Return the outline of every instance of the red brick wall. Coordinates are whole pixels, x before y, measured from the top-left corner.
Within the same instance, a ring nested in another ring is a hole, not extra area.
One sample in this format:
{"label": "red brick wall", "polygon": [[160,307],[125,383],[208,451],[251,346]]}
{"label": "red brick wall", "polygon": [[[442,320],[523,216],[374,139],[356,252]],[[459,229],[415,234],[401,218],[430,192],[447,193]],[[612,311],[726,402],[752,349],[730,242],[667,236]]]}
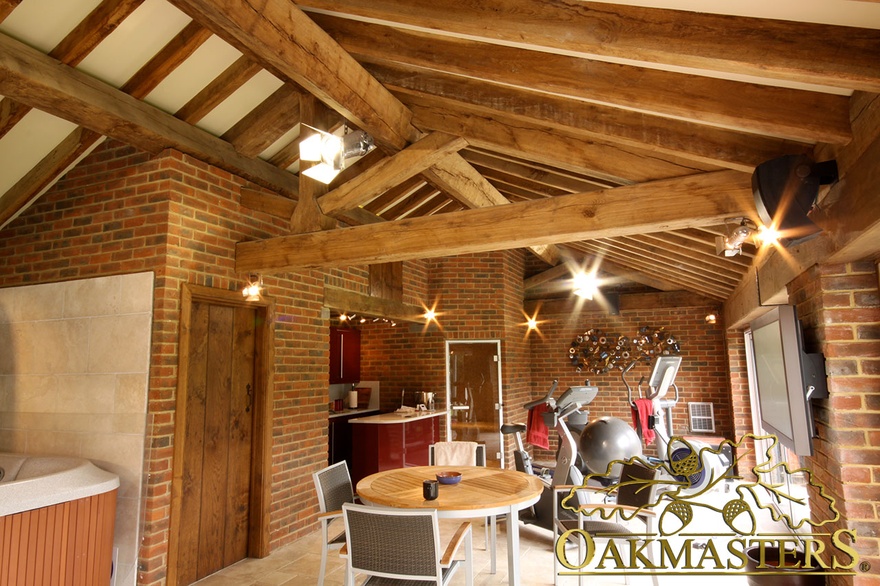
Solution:
{"label": "red brick wall", "polygon": [[[730,403],[730,390],[724,331],[722,324],[707,324],[705,318],[708,313],[717,313],[717,308],[708,306],[672,309],[662,309],[622,312],[616,316],[596,311],[585,311],[577,315],[538,315],[540,329],[530,335],[531,345],[532,385],[539,392],[548,390],[553,379],[558,379],[560,389],[583,384],[586,379],[599,388],[599,394],[589,406],[591,420],[603,416],[618,417],[632,424],[632,417],[620,369],[599,376],[585,371],[578,374],[569,359],[569,347],[576,336],[590,329],[599,329],[609,336],[635,336],[641,327],[648,326],[652,329],[662,327],[680,342],[683,362],[676,380],[680,393],[679,402],[673,411],[673,433],[682,435],[690,434],[687,403],[691,401],[708,401],[714,404],[716,432],[713,436],[732,437],[734,428]],[[640,364],[628,373],[627,378],[635,393],[639,378],[650,376],[650,366]]]}
{"label": "red brick wall", "polygon": [[[753,431],[753,426],[744,334],[744,330],[733,330],[727,332],[726,337],[731,389],[731,404],[733,416],[734,438],[741,439],[745,434]],[[737,472],[746,479],[756,480],[752,470],[757,463],[754,451],[754,443],[746,440],[737,452]]]}
{"label": "red brick wall", "polygon": [[[858,531],[856,547],[863,561],[875,568],[880,567],[880,521],[878,517],[878,484],[880,480],[880,332],[880,298],[877,269],[872,262],[813,267],[789,285],[790,302],[796,305],[803,326],[806,350],[825,354],[828,379],[829,399],[813,402],[818,438],[814,442],[815,456],[806,459],[805,466],[813,472],[815,477],[837,501],[842,517],[836,528],[846,528]],[[833,584],[878,585],[880,581],[875,572],[871,575],[859,573],[853,578],[835,577],[829,581]],[[825,518],[828,512],[814,505],[821,501],[815,497],[811,502],[814,518]]]}
{"label": "red brick wall", "polygon": [[[170,499],[170,478],[177,380],[180,293],[183,282],[230,290],[241,288],[244,276],[234,272],[234,242],[287,233],[287,222],[238,206],[239,179],[173,151],[152,157],[108,140],[0,234],[0,287],[151,270],[156,274],[151,372],[148,407],[146,523],[141,556],[141,584],[161,584],[165,575]],[[730,436],[747,423],[741,336],[704,323],[710,308],[661,309],[610,316],[603,313],[541,317],[540,331],[526,335],[521,307],[523,272],[534,264],[526,252],[508,251],[404,264],[405,303],[437,303],[439,326],[369,324],[364,327],[363,378],[382,380],[384,408],[396,408],[400,388],[445,391],[445,339],[501,339],[505,420],[525,420],[520,404],[543,393],[554,377],[564,386],[581,384],[586,375],[577,374],[567,360],[569,345],[576,335],[592,327],[631,336],[641,325],[663,326],[681,340],[684,365],[678,379],[682,394],[673,425],[678,433],[686,430],[686,402],[705,399],[714,402],[718,435]],[[855,264],[810,271],[792,284],[791,291],[810,328],[813,343],[827,355],[832,398],[818,409],[820,438],[812,464],[840,498],[846,526],[859,529],[859,551],[878,568],[876,504],[877,462],[880,368],[877,275],[873,264]],[[324,283],[366,292],[369,274],[362,266],[324,272],[312,271],[266,277],[265,283],[277,306],[271,535],[273,547],[298,539],[315,529],[316,501],[309,473],[326,464],[327,340],[329,322],[321,316]],[[601,391],[591,408],[592,416],[613,415],[630,420],[619,375],[592,376]],[[854,581],[863,586],[870,580],[862,575]],[[645,370],[631,373],[634,382]]]}
{"label": "red brick wall", "polygon": [[[156,274],[151,369],[148,397],[148,435],[145,447],[147,475],[143,541],[139,565],[139,584],[163,584],[166,572],[170,498],[171,467],[177,382],[180,293],[183,282],[230,290],[240,289],[244,276],[234,272],[234,242],[286,233],[285,222],[239,207],[240,179],[173,151],[152,157],[110,141],[106,142],[0,234],[0,287],[151,270]],[[326,464],[327,341],[328,325],[322,316],[324,274],[308,271],[297,274],[267,277],[264,283],[277,304],[274,395],[271,537],[273,547],[296,539],[313,530],[316,500],[310,474]]]}
{"label": "red brick wall", "polygon": [[413,284],[419,285],[418,271],[423,268],[423,274],[427,275],[424,301],[427,306],[434,306],[439,315],[436,323],[428,327],[422,324],[400,324],[394,327],[382,323],[362,325],[362,379],[381,381],[383,411],[399,407],[401,391],[406,390],[407,404],[412,404],[412,390],[432,391],[438,393],[439,405],[444,405],[446,386],[445,344],[447,340],[502,340],[502,390],[505,406],[505,419],[509,416],[509,409],[516,408],[529,396],[528,347],[524,340],[522,309],[523,254],[520,250],[434,259],[411,267]]}

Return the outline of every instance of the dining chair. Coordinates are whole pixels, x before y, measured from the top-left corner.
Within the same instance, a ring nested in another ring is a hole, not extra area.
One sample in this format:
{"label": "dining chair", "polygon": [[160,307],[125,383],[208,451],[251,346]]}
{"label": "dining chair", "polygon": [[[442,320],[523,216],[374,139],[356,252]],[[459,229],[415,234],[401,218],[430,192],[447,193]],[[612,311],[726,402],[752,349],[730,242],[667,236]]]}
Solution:
{"label": "dining chair", "polygon": [[[655,533],[654,520],[658,514],[649,506],[655,503],[657,471],[635,463],[621,465],[620,479],[614,492],[615,498],[611,501],[606,501],[607,494],[601,493],[604,497],[598,500],[590,495],[600,495],[600,488],[587,486],[558,486],[553,489],[553,507],[554,515],[553,530],[555,543],[562,534],[569,530],[578,529],[597,539],[602,539],[604,535],[620,536],[625,535],[643,537]],[[575,506],[577,510],[561,509],[559,502],[573,489],[577,489]],[[578,546],[578,554],[581,560],[584,554],[582,538],[575,536],[570,537]],[[618,513],[607,520],[601,518],[601,515],[591,516],[600,511],[612,511]],[[554,584],[557,584],[559,561],[554,555]],[[650,546],[646,548],[648,560],[654,562],[653,550]],[[658,586],[658,578],[656,573],[652,571],[651,575],[654,586]],[[636,525],[634,530],[632,521],[638,519],[643,525]],[[624,573],[624,583],[628,585],[628,577]],[[580,576],[579,583],[582,583],[584,576]]]}
{"label": "dining chair", "polygon": [[[473,460],[476,466],[486,466],[486,445],[475,442],[450,441],[448,442],[436,442],[429,446],[429,465],[440,465],[438,461],[450,466],[461,465],[470,465],[463,462],[458,462],[448,459],[438,459],[438,455],[442,453],[447,457],[467,453],[468,449],[473,449]],[[490,574],[496,574],[496,558],[497,520],[506,518],[505,514],[487,518],[484,523],[486,549],[491,551],[490,562]]]}
{"label": "dining chair", "polygon": [[[464,565],[466,586],[473,586],[472,533],[471,524],[467,521],[461,523],[444,549],[442,550],[437,511],[432,509],[394,509],[353,504],[343,504],[343,511],[347,549],[346,584],[354,584],[356,575],[367,575],[368,579],[363,584],[388,584],[390,580],[405,583],[434,583],[439,586],[447,584],[460,566]],[[463,549],[463,560],[461,556],[459,549]]]}
{"label": "dining chair", "polygon": [[[340,549],[345,543],[345,535],[341,523],[333,523],[336,519],[341,519],[343,504],[352,503],[356,501],[349,472],[345,460],[338,463],[324,468],[313,474],[313,479],[317,493],[320,513],[322,548],[318,584],[323,584],[326,568],[327,558],[329,550]],[[331,526],[335,526],[334,533],[330,532]]]}

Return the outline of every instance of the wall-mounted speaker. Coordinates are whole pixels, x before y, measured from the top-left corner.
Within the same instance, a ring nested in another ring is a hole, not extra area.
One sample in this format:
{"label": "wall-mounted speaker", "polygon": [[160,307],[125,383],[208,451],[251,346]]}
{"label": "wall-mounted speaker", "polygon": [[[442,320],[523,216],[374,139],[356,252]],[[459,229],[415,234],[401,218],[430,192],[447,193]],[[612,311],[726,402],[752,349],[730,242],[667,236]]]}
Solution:
{"label": "wall-mounted speaker", "polygon": [[818,234],[821,230],[809,217],[818,196],[819,186],[837,181],[838,173],[836,161],[832,160],[816,164],[808,155],[788,155],[759,164],[752,175],[753,194],[759,216],[764,225],[775,227],[782,235],[780,242],[785,246],[798,244]]}

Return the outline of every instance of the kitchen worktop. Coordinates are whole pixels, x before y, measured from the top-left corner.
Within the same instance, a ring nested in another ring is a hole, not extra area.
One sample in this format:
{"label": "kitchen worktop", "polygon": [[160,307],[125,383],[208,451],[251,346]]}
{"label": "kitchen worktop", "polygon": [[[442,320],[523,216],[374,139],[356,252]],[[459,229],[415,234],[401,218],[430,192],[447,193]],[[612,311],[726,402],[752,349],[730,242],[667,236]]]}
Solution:
{"label": "kitchen worktop", "polygon": [[350,423],[394,424],[420,420],[445,415],[445,411],[438,411],[414,411],[406,414],[393,412],[358,418],[350,420]]}
{"label": "kitchen worktop", "polygon": [[364,415],[370,413],[376,413],[380,410],[377,408],[366,407],[364,408],[349,409],[347,408],[342,411],[329,411],[329,418],[334,418],[346,416],[359,416]]}

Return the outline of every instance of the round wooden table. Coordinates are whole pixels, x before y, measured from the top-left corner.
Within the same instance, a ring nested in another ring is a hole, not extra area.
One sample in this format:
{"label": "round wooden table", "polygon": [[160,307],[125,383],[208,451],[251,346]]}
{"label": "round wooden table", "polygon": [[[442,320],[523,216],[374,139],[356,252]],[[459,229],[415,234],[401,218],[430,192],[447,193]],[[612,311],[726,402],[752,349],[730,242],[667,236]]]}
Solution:
{"label": "round wooden table", "polygon": [[[500,514],[508,514],[508,525],[507,529],[509,584],[519,584],[519,534],[518,511],[537,503],[545,485],[537,476],[511,470],[482,467],[423,466],[387,470],[367,476],[358,482],[356,490],[358,496],[362,501],[373,505],[400,508],[436,509],[440,518],[493,517]],[[457,471],[462,473],[462,481],[454,485],[440,485],[438,499],[430,501],[423,500],[422,484],[425,479],[435,479],[437,473],[444,471]]]}

